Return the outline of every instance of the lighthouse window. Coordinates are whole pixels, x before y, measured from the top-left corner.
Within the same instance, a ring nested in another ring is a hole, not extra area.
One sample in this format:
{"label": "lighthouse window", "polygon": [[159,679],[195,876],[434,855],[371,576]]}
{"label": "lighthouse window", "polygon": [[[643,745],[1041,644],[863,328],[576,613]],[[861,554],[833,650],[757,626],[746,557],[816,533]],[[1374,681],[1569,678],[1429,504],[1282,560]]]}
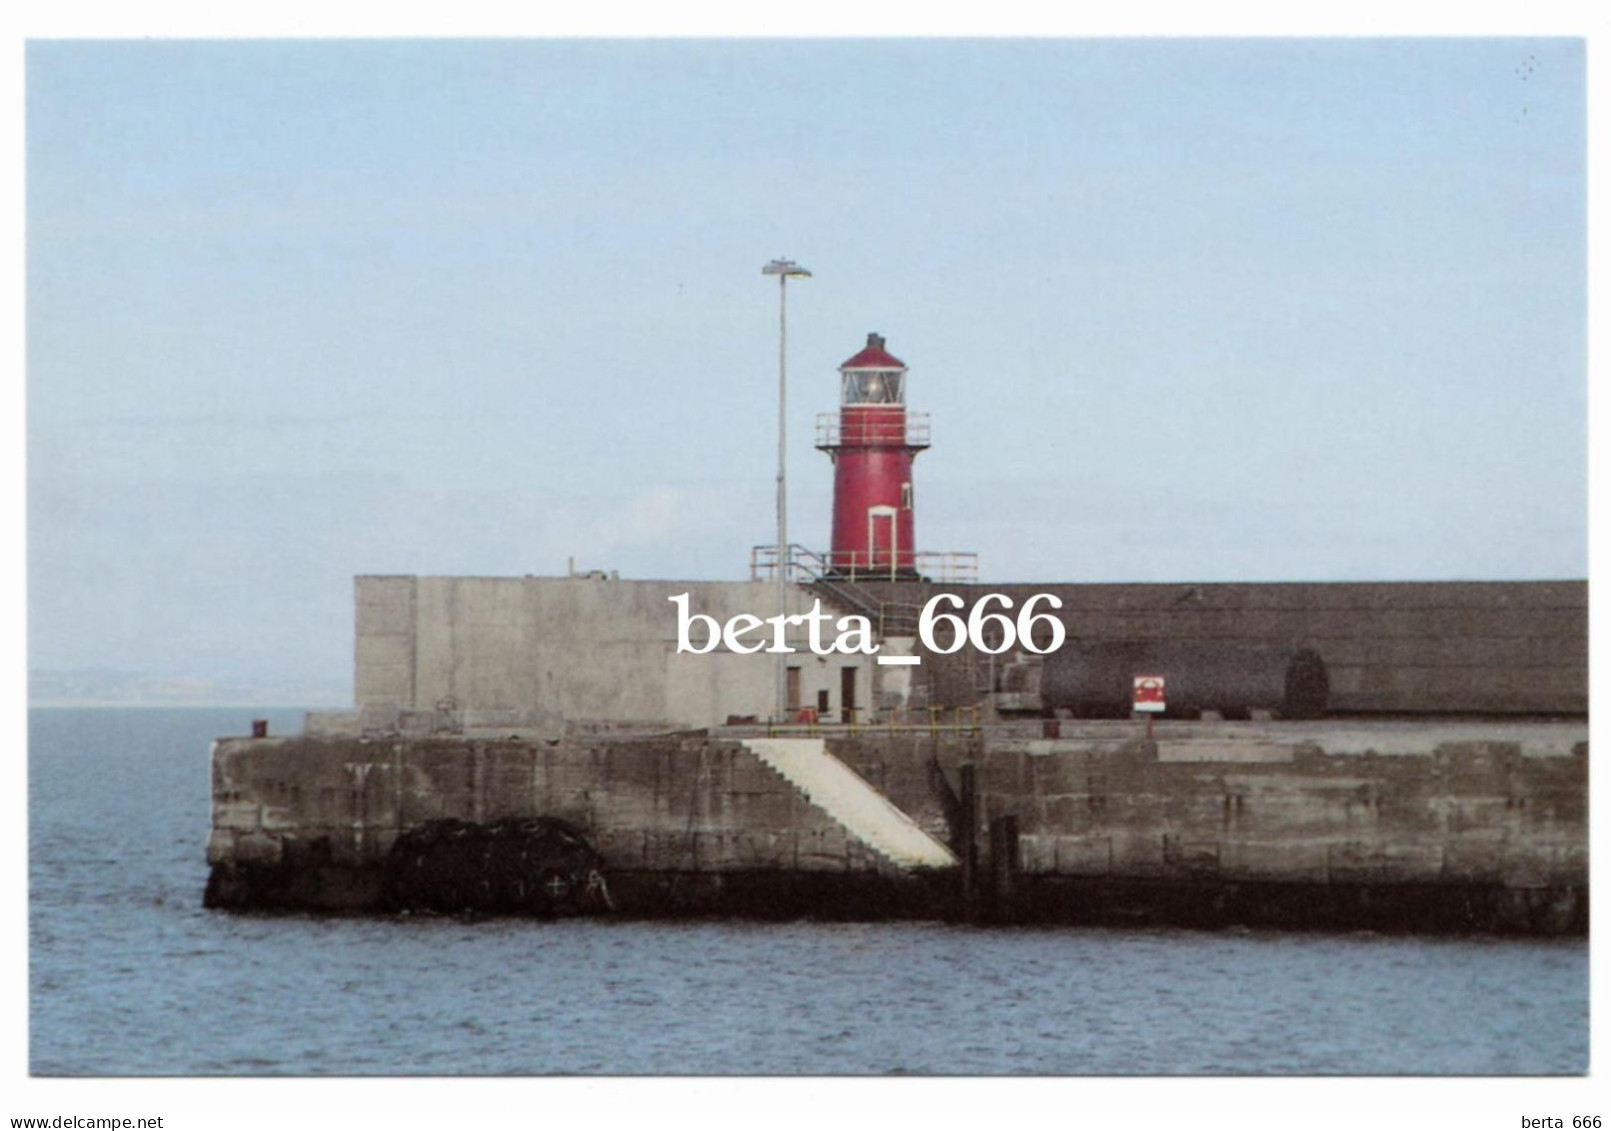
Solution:
{"label": "lighthouse window", "polygon": [[902,507],[908,510],[912,509],[913,505],[913,488],[911,482],[904,482],[901,489]]}
{"label": "lighthouse window", "polygon": [[847,404],[900,404],[903,400],[903,374],[898,371],[875,371],[873,372],[847,373],[844,377],[843,402]]}

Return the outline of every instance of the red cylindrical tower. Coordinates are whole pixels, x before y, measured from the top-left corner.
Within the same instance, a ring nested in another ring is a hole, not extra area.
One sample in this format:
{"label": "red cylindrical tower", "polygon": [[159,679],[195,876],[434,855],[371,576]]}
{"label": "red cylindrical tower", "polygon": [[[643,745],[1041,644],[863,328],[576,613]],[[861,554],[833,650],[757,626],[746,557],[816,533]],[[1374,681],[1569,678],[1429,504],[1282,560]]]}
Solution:
{"label": "red cylindrical tower", "polygon": [[884,350],[884,338],[872,332],[865,348],[840,366],[842,395],[839,413],[819,415],[817,447],[829,454],[835,465],[835,492],[832,543],[828,564],[834,573],[845,576],[916,577],[914,533],[913,464],[916,454],[929,446],[927,414],[908,415],[905,403],[906,365]]}

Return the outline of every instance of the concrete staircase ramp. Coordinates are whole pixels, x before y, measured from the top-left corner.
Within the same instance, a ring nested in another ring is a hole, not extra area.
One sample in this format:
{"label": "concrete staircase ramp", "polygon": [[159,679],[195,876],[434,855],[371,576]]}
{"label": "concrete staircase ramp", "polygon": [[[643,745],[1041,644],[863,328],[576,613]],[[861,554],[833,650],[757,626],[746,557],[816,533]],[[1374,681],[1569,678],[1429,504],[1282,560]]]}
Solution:
{"label": "concrete staircase ramp", "polygon": [[907,868],[955,866],[958,862],[954,854],[828,750],[822,738],[743,739],[743,745],[802,792],[805,797],[862,842],[899,867]]}

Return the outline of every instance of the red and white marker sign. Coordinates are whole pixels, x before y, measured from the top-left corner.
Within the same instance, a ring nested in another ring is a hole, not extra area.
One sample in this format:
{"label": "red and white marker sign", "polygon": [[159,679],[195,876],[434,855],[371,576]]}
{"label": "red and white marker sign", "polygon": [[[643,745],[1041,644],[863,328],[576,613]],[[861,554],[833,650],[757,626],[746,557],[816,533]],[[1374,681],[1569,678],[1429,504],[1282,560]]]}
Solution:
{"label": "red and white marker sign", "polygon": [[1166,708],[1165,693],[1165,680],[1164,676],[1146,675],[1136,675],[1133,682],[1133,706],[1135,711],[1146,712],[1164,712]]}

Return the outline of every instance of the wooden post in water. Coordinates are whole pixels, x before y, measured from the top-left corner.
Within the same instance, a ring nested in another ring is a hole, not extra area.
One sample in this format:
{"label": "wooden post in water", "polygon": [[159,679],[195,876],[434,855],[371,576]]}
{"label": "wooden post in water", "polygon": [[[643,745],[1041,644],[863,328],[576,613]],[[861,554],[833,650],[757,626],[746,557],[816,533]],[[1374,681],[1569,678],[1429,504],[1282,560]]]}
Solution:
{"label": "wooden post in water", "polygon": [[1017,917],[1018,880],[1021,869],[1019,850],[1019,837],[1017,816],[1008,814],[991,821],[989,830],[990,842],[990,862],[993,893],[993,919],[998,922],[1014,922]]}
{"label": "wooden post in water", "polygon": [[979,897],[977,836],[978,810],[976,765],[969,760],[960,766],[960,810],[959,833],[962,874],[962,902],[965,918],[971,922],[977,921],[980,903]]}

